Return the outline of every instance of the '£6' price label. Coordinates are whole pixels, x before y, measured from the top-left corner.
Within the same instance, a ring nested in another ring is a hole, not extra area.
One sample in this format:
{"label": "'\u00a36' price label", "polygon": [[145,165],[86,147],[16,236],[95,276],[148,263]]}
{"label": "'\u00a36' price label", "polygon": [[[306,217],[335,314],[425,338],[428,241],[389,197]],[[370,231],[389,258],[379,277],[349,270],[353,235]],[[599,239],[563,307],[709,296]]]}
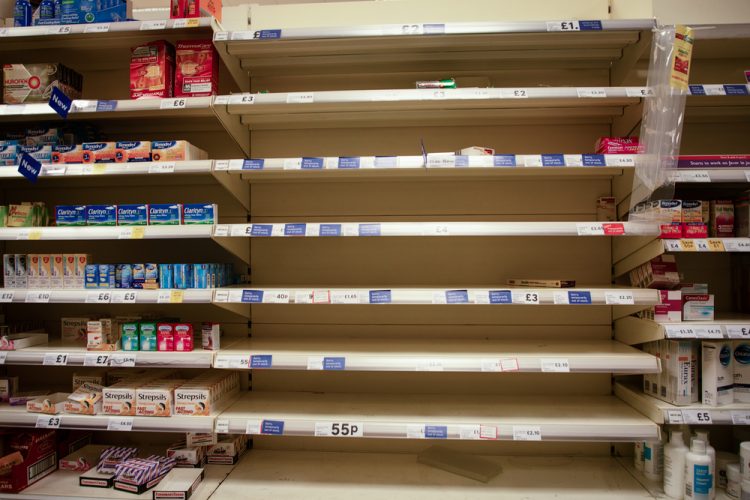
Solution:
{"label": "'\u00a36' price label", "polygon": [[160,109],[181,109],[186,108],[187,102],[186,98],[176,98],[172,99],[162,99],[160,105]]}
{"label": "'\u00a36' price label", "polygon": [[110,292],[88,292],[86,298],[86,303],[110,303],[111,297]]}

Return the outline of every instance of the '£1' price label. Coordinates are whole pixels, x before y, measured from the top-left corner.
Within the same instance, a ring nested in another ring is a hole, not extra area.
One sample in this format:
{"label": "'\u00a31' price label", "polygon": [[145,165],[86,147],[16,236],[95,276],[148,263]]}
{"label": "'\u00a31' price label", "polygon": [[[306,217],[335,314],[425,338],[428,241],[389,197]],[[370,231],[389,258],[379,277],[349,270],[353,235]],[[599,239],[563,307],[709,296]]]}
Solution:
{"label": "'\u00a31' price label", "polygon": [[68,353],[45,353],[43,360],[43,365],[48,366],[63,366],[67,364],[68,357]]}

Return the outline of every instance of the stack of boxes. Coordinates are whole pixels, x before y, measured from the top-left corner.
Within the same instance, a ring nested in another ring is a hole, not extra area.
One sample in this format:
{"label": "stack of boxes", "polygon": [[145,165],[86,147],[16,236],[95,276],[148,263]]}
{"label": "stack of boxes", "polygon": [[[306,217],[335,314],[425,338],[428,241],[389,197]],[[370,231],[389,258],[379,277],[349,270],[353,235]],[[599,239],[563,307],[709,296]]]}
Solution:
{"label": "stack of boxes", "polygon": [[42,288],[47,289],[84,288],[85,269],[90,258],[87,254],[3,254],[3,284],[5,288]]}
{"label": "stack of boxes", "polygon": [[57,205],[55,211],[56,217],[55,222],[57,226],[102,226],[169,225],[183,225],[216,224],[218,220],[218,209],[216,204],[208,203],[196,203],[182,204],[178,203],[156,204],[149,204],[96,205]]}

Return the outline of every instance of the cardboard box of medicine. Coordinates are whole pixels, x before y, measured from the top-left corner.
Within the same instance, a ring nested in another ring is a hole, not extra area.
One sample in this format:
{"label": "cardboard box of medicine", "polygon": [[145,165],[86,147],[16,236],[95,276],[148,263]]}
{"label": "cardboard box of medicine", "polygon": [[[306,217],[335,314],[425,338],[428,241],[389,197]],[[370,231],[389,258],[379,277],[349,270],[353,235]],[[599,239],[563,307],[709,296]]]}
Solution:
{"label": "cardboard box of medicine", "polygon": [[19,145],[15,144],[0,144],[0,166],[10,166],[17,165],[19,160],[19,152],[18,154]]}
{"label": "cardboard box of medicine", "polygon": [[26,154],[30,156],[34,159],[41,163],[47,164],[52,163],[52,145],[32,145],[30,146],[19,146],[18,152],[19,156],[19,160],[22,154]]}
{"label": "cardboard box of medicine", "polygon": [[214,17],[221,22],[222,16],[222,0],[170,0],[170,18],[178,18]]}
{"label": "cardboard box of medicine", "polygon": [[596,210],[596,221],[617,221],[616,208],[616,201],[614,197],[601,197],[597,199]]}
{"label": "cardboard box of medicine", "polygon": [[163,380],[156,383],[150,384],[140,387],[136,391],[136,415],[143,416],[168,417],[174,413],[174,388],[180,385],[184,381],[172,380]]}
{"label": "cardboard box of medicine", "polygon": [[89,142],[82,144],[82,163],[110,163],[115,162],[116,154],[116,142]]}
{"label": "cardboard box of medicine", "polygon": [[57,289],[63,288],[64,269],[63,268],[63,254],[50,254],[51,269],[50,280],[50,288]]}
{"label": "cardboard box of medicine", "polygon": [[746,192],[735,201],[734,212],[734,228],[736,237],[750,237],[750,199],[749,192]]}
{"label": "cardboard box of medicine", "polygon": [[99,266],[94,264],[90,264],[85,266],[85,288],[99,288],[99,278],[98,274],[99,270]]}
{"label": "cardboard box of medicine", "polygon": [[40,429],[28,429],[23,432],[11,433],[7,454],[0,459],[7,472],[0,477],[0,493],[17,493],[55,471],[57,467],[56,441],[57,431],[50,429],[46,430]]}
{"label": "cardboard box of medicine", "polygon": [[714,321],[714,294],[693,293],[687,294],[683,294],[683,321]]}
{"label": "cardboard box of medicine", "polygon": [[174,66],[175,62],[174,47],[168,42],[164,40],[159,40],[131,48],[130,75],[130,99],[137,99],[143,97],[172,97],[173,93]]}
{"label": "cardboard box of medicine", "polygon": [[123,226],[148,225],[148,206],[144,204],[126,204],[124,205],[117,205],[117,224]]}
{"label": "cardboard box of medicine", "polygon": [[69,394],[65,393],[54,393],[31,400],[26,403],[27,412],[34,413],[57,414],[62,412],[64,408],[64,404],[67,399]]}
{"label": "cardboard box of medicine", "polygon": [[52,266],[52,260],[50,254],[41,254],[39,258],[38,279],[39,287],[46,288],[51,288]]}
{"label": "cardboard box of medicine", "polygon": [[148,221],[149,225],[179,225],[182,217],[182,204],[148,204],[148,211],[149,219]]}
{"label": "cardboard box of medicine", "polygon": [[734,401],[742,403],[750,403],[750,342],[743,340],[735,340],[733,344],[734,382]]}
{"label": "cardboard box of medicine", "polygon": [[709,231],[711,237],[732,237],[734,234],[734,203],[730,200],[711,200],[709,207],[710,214]]}
{"label": "cardboard box of medicine", "polygon": [[78,343],[85,342],[87,338],[87,323],[89,322],[89,318],[61,318],[61,338],[63,343]]}
{"label": "cardboard box of medicine", "polygon": [[125,21],[132,18],[132,1],[124,0],[110,0],[106,2],[96,2],[92,0],[61,0],[60,12],[61,24],[77,24],[118,22]]}
{"label": "cardboard box of medicine", "polygon": [[82,81],[81,75],[61,64],[36,63],[38,64],[4,64],[3,69],[3,103],[8,104],[17,104],[39,102],[48,102],[51,96],[52,88],[57,87],[65,94],[72,99],[77,99],[81,97]]}
{"label": "cardboard box of medicine", "polygon": [[117,205],[88,205],[86,208],[86,224],[90,226],[113,226],[117,224]]}
{"label": "cardboard box of medicine", "polygon": [[4,288],[16,288],[15,269],[15,254],[3,254],[3,284]]}
{"label": "cardboard box of medicine", "polygon": [[201,203],[197,204],[183,204],[182,213],[182,223],[187,225],[202,224],[214,224],[218,223],[217,205],[208,203]]}
{"label": "cardboard box of medicine", "polygon": [[692,341],[674,340],[661,340],[659,349],[662,362],[662,373],[660,377],[660,388],[658,398],[676,405],[686,405],[697,402],[700,398],[698,386],[698,344]]}
{"label": "cardboard box of medicine", "polygon": [[136,412],[136,395],[137,383],[129,381],[123,381],[112,385],[103,389],[103,404],[102,409],[104,414],[112,415],[131,416],[135,416]]}
{"label": "cardboard box of medicine", "polygon": [[702,405],[717,406],[730,404],[734,403],[734,370],[732,341],[726,340],[722,341],[702,341]]}
{"label": "cardboard box of medicine", "polygon": [[83,145],[79,144],[73,145],[59,145],[53,145],[51,157],[51,163],[64,164],[76,164],[83,163]]}
{"label": "cardboard box of medicine", "polygon": [[84,288],[85,268],[88,261],[88,255],[84,254],[63,254],[63,288]]}
{"label": "cardboard box of medicine", "polygon": [[97,386],[104,386],[106,383],[106,370],[102,369],[94,369],[85,373],[74,373],[72,380],[72,391],[75,391],[84,384],[93,384]]}
{"label": "cardboard box of medicine", "polygon": [[12,396],[18,392],[18,377],[0,377],[0,402],[4,403],[8,403],[11,396]]}
{"label": "cardboard box of medicine", "polygon": [[80,385],[68,398],[64,404],[63,410],[65,413],[78,414],[93,415],[101,412],[102,386],[86,382]]}
{"label": "cardboard box of medicine", "polygon": [[176,459],[176,463],[175,467],[201,467],[205,465],[207,456],[206,455],[206,446],[187,446],[185,442],[181,442],[167,448],[167,457]]}
{"label": "cardboard box of medicine", "polygon": [[27,288],[28,284],[28,256],[25,254],[14,254],[14,268],[16,273],[15,278],[15,288]]}
{"label": "cardboard box of medicine", "polygon": [[28,254],[27,285],[30,288],[37,288],[41,286],[40,283],[39,273],[41,254]]}
{"label": "cardboard box of medicine", "polygon": [[62,135],[61,129],[53,128],[34,128],[26,130],[25,135],[26,145],[55,145],[60,142]]}
{"label": "cardboard box of medicine", "polygon": [[116,143],[115,158],[115,162],[121,163],[126,162],[147,162],[151,161],[151,141],[122,141]]}
{"label": "cardboard box of medicine", "polygon": [[595,144],[595,152],[598,154],[637,154],[640,149],[638,137],[600,137]]}
{"label": "cardboard box of medicine", "polygon": [[33,223],[34,219],[34,207],[30,204],[10,204],[8,207],[8,212],[7,227],[31,227],[35,225]]}
{"label": "cardboard box of medicine", "polygon": [[211,96],[218,92],[218,56],[210,39],[203,39],[199,40],[188,40],[176,41],[175,97]]}
{"label": "cardboard box of medicine", "polygon": [[207,153],[188,142],[184,140],[177,140],[173,141],[152,141],[152,159],[154,162],[167,161],[185,161],[207,159]]}

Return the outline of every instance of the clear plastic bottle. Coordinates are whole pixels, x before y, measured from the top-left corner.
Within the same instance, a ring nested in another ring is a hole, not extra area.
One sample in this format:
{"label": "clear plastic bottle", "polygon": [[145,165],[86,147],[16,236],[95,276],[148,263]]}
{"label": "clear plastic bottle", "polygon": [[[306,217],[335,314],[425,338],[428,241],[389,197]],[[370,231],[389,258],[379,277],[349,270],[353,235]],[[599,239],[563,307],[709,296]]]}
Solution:
{"label": "clear plastic bottle", "polygon": [[704,430],[696,430],[695,433],[696,438],[704,441],[706,448],[706,452],[711,460],[711,467],[710,471],[712,478],[713,483],[712,486],[712,493],[710,497],[711,499],[715,499],[717,479],[716,456],[716,452],[714,447],[710,445],[709,436],[709,432]]}
{"label": "clear plastic bottle", "polygon": [[686,454],[685,471],[685,500],[710,500],[713,488],[713,480],[710,469],[711,465],[711,460],[706,451],[706,443],[702,440],[696,438],[692,440],[690,451]]}
{"label": "clear plastic bottle", "polygon": [[683,498],[685,493],[685,462],[688,449],[683,440],[683,433],[680,431],[671,431],[669,443],[664,448],[663,486],[665,494],[671,498]]}
{"label": "clear plastic bottle", "polygon": [[643,470],[645,477],[653,481],[661,481],[663,477],[663,455],[664,447],[662,441],[647,441],[643,443],[644,468]]}

